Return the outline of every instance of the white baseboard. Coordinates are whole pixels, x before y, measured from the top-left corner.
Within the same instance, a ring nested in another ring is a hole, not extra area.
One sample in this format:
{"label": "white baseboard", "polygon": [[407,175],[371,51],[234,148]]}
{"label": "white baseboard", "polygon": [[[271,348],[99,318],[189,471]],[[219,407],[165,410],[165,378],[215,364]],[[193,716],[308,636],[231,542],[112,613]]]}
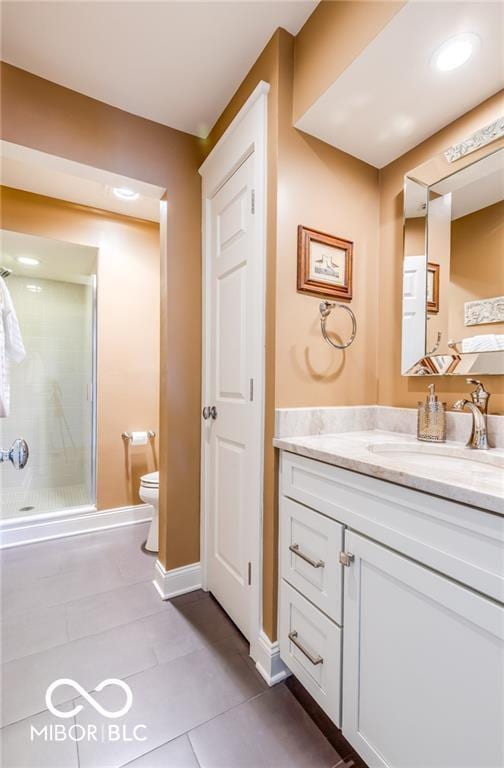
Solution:
{"label": "white baseboard", "polygon": [[33,515],[28,518],[10,519],[0,522],[0,549],[13,547],[34,542],[71,536],[104,529],[108,529],[152,520],[152,506],[146,503],[108,510],[98,511],[92,507],[69,510],[55,513],[49,513],[38,516]]}
{"label": "white baseboard", "polygon": [[262,629],[258,639],[251,649],[251,655],[256,663],[256,668],[270,687],[286,679],[291,673],[280,657],[279,645],[277,641],[273,642],[266,635]]}
{"label": "white baseboard", "polygon": [[202,577],[200,562],[167,571],[159,560],[156,560],[155,569],[155,576],[153,582],[156,589],[163,600],[167,600],[176,596],[200,589],[202,584]]}

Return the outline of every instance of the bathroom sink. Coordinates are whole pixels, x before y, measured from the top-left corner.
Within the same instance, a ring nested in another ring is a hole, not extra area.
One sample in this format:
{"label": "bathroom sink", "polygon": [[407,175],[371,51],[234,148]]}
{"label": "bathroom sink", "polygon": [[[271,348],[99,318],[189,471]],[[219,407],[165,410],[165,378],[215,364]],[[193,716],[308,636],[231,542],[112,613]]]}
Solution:
{"label": "bathroom sink", "polygon": [[479,451],[460,446],[443,444],[378,442],[369,444],[367,447],[370,452],[387,458],[394,459],[401,464],[406,464],[410,467],[425,468],[430,468],[438,471],[443,469],[454,470],[458,469],[462,472],[474,470],[493,473],[504,469],[504,456],[501,452],[487,451]]}

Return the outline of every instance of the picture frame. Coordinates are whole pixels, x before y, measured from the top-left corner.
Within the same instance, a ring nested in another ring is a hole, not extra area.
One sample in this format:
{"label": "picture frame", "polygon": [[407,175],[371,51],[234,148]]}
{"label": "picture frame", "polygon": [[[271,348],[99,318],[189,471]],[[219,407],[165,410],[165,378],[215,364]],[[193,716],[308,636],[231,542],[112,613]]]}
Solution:
{"label": "picture frame", "polygon": [[427,269],[427,311],[431,314],[435,314],[439,312],[439,295],[440,273],[440,266],[441,265],[429,262]]}
{"label": "picture frame", "polygon": [[298,291],[332,298],[348,300],[352,299],[353,245],[352,241],[334,236],[304,226],[298,225],[298,256],[297,287]]}

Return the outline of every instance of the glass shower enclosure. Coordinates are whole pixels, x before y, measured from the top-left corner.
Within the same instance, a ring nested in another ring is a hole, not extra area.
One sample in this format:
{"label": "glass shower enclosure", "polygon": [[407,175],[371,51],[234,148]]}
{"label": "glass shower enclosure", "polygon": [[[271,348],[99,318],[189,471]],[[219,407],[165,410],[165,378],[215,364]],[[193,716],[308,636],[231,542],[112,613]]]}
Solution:
{"label": "glass shower enclosure", "polygon": [[45,515],[54,516],[70,511],[95,509],[96,500],[96,298],[97,248],[3,230],[0,234],[0,266],[17,315],[27,355],[21,363],[10,363],[10,413],[0,421],[0,446],[7,449],[16,438],[25,438],[31,454],[25,468],[17,471],[8,463],[0,464],[0,516],[2,520],[38,520]]}

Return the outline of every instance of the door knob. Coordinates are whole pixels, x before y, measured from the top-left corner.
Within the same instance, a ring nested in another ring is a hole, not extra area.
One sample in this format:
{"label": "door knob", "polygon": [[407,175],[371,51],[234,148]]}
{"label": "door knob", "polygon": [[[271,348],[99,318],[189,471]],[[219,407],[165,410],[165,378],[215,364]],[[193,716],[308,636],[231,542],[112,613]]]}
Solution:
{"label": "door knob", "polygon": [[211,406],[213,407],[210,407],[210,415],[213,420],[217,419],[217,414],[218,416],[217,410],[215,406]]}
{"label": "door knob", "polygon": [[205,420],[207,420],[211,417],[214,421],[217,417],[217,410],[215,406],[205,406],[202,411],[202,415]]}
{"label": "door knob", "polygon": [[29,457],[29,448],[27,442],[23,439],[16,439],[9,450],[0,450],[0,462],[5,462],[10,461],[15,469],[22,469],[25,467]]}

